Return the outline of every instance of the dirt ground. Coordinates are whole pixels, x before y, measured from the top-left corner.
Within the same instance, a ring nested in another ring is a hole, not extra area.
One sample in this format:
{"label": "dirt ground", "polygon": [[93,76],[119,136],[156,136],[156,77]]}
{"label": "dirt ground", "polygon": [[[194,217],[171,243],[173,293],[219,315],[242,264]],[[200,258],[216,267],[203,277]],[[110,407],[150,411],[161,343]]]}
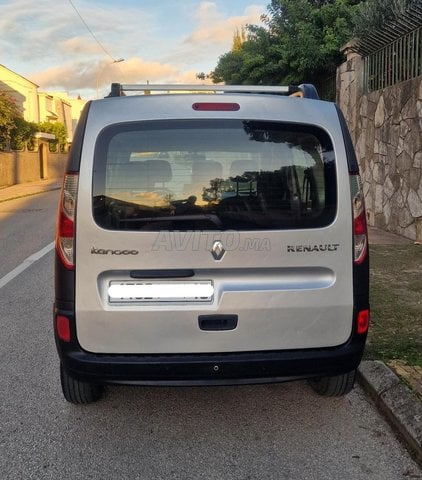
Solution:
{"label": "dirt ground", "polygon": [[382,360],[387,363],[393,360],[400,360],[411,366],[422,366],[422,246],[406,242],[405,244],[387,245],[370,245],[371,280],[370,295],[372,317],[365,358],[373,358]]}

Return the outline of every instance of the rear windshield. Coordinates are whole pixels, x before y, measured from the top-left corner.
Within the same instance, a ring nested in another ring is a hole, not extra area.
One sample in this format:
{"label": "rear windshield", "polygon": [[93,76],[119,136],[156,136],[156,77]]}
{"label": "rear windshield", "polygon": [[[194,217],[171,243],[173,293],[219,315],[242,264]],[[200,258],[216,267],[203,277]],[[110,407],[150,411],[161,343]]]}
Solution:
{"label": "rear windshield", "polygon": [[328,135],[318,128],[283,123],[242,120],[182,121],[169,120],[118,124],[104,129],[99,136],[95,148],[93,191],[93,209],[95,221],[104,229],[153,231],[168,230],[267,230],[323,227],[332,222],[336,212],[336,178],[333,148]]}

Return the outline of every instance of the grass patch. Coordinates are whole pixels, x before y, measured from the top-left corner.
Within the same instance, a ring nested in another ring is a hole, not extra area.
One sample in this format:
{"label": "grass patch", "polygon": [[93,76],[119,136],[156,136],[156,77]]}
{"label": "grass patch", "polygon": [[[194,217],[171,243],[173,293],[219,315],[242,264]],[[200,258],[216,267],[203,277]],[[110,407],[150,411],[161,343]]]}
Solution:
{"label": "grass patch", "polygon": [[422,366],[422,246],[414,245],[390,245],[386,246],[376,245],[370,247],[371,279],[370,293],[371,311],[371,323],[365,355],[366,359],[378,359],[386,362],[397,359],[403,360],[412,365]]}

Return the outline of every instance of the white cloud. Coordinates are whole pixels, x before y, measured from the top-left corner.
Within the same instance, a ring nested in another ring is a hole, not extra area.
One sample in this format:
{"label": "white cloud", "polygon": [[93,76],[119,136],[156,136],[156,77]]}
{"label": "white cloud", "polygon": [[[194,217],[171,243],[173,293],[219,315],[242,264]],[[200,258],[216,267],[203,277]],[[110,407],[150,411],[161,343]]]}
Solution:
{"label": "white cloud", "polygon": [[[0,41],[0,49],[16,57],[33,63],[43,61],[68,61],[70,55],[84,57],[96,53],[99,58],[106,56],[104,51],[87,30],[68,1],[59,6],[54,0],[39,0],[35,2],[27,0],[16,0],[7,4],[0,5],[0,30],[2,34]],[[138,42],[146,39],[148,35],[147,28],[142,29],[136,28],[141,18],[147,24],[152,21],[151,15],[139,8],[121,8],[117,3],[107,3],[105,7],[96,2],[77,1],[78,9],[87,22],[91,30],[104,48],[114,58],[121,56],[124,45],[135,45],[134,38],[135,31]],[[81,47],[75,50],[76,43],[78,39]]]}
{"label": "white cloud", "polygon": [[90,38],[80,36],[66,39],[61,42],[57,45],[60,50],[66,55],[77,55],[98,54],[99,47],[97,43]]}
{"label": "white cloud", "polygon": [[[178,70],[175,66],[168,63],[152,62],[146,61],[140,58],[131,58],[126,61],[112,66],[119,68],[122,80],[128,83],[143,83],[147,80],[152,81],[162,81],[166,79],[168,80],[179,74]],[[113,78],[113,74],[112,69],[106,67],[104,74],[104,78],[110,80]]]}
{"label": "white cloud", "polygon": [[[17,0],[5,3],[0,0],[0,50],[2,54],[1,63],[39,84],[42,90],[65,89],[71,92],[85,91],[94,92],[98,83],[103,91],[113,80],[126,83],[161,82],[197,83],[196,72],[215,67],[219,56],[230,49],[234,32],[243,25],[259,22],[259,18],[265,9],[265,5],[249,5],[240,15],[232,16],[223,13],[215,1],[198,2],[197,9],[190,12],[191,31],[182,36],[179,28],[172,29],[170,37],[166,29],[169,23],[179,19],[163,19],[166,3],[157,2],[157,7],[146,11],[146,5],[150,2],[125,3],[90,0],[75,0],[77,8],[110,56],[109,58],[79,19],[69,2],[65,1],[59,4],[54,0]],[[182,26],[187,9],[186,5],[180,8]],[[118,64],[111,64],[113,58],[125,57],[125,61]],[[179,5],[172,4],[172,11],[179,10]]]}
{"label": "white cloud", "polygon": [[211,63],[215,66],[220,55],[230,50],[235,32],[249,24],[256,24],[260,23],[260,18],[266,8],[262,5],[251,5],[246,7],[242,15],[226,17],[219,11],[216,2],[205,1],[200,4],[198,9],[195,13],[196,26],[192,33],[185,37],[165,58],[172,61],[187,65],[190,63]]}
{"label": "white cloud", "polygon": [[91,87],[93,90],[96,86],[96,77],[92,62],[73,62],[59,66],[51,67],[44,70],[31,74],[30,79],[39,85],[41,90],[56,89],[76,90],[82,88]]}
{"label": "white cloud", "polygon": [[248,24],[255,24],[259,22],[264,9],[260,6],[252,5],[246,8],[243,15],[224,18],[222,14],[218,11],[216,3],[210,2],[202,2],[196,15],[198,21],[198,25],[195,31],[185,39],[185,43],[196,45],[205,43],[218,44],[226,44],[232,41],[235,31]]}
{"label": "white cloud", "polygon": [[96,90],[98,85],[100,93],[106,91],[112,82],[129,83],[145,83],[149,81],[153,83],[193,83],[198,82],[195,71],[182,71],[173,65],[167,63],[151,62],[138,58],[132,58],[123,62],[114,64],[108,62],[104,62],[97,64],[93,64],[88,62],[68,63],[64,65],[49,68],[43,71],[37,72],[31,75],[30,79],[39,85],[41,90],[49,90],[63,88],[69,91],[76,91],[87,88],[92,90]]}
{"label": "white cloud", "polygon": [[200,24],[204,24],[208,22],[213,23],[222,20],[223,15],[219,13],[216,3],[209,1],[204,1],[200,3],[197,11],[193,14]]}

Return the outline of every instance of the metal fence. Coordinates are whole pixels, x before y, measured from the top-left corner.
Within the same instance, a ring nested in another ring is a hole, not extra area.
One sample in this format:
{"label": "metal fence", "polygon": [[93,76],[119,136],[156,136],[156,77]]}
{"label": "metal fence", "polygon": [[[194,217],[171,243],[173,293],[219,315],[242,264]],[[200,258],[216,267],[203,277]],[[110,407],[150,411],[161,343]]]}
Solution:
{"label": "metal fence", "polygon": [[388,87],[400,82],[422,75],[422,26],[374,52],[368,55],[364,59],[364,80],[367,93]]}

